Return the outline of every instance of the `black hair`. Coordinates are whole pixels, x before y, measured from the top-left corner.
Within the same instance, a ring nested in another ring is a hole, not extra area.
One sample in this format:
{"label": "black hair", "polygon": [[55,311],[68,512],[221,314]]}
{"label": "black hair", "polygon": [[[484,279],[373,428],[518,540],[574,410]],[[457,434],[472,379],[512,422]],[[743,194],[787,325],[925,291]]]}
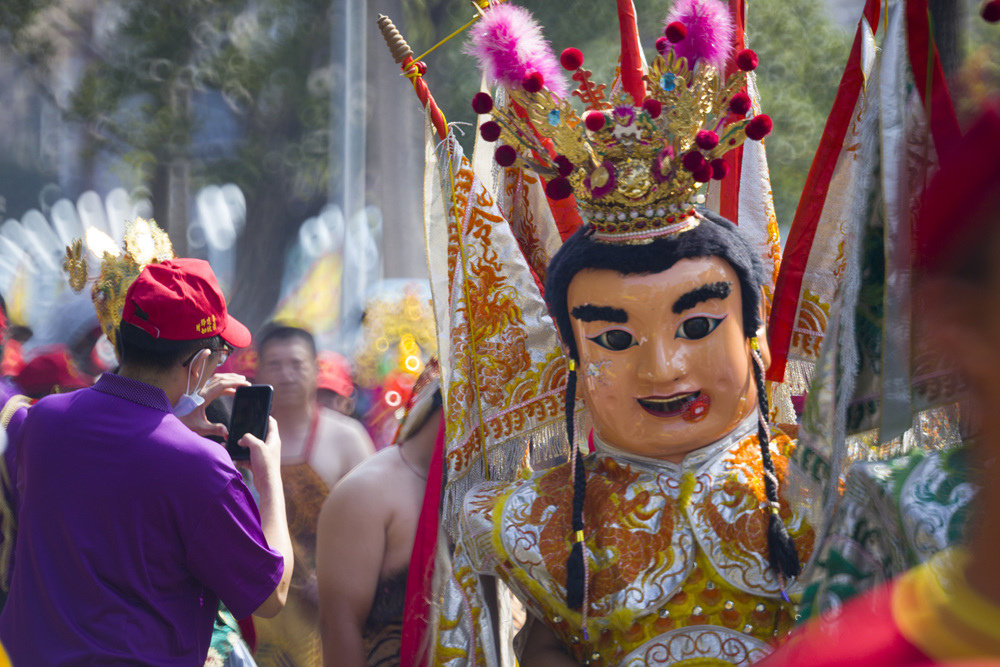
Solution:
{"label": "black hair", "polygon": [[[699,210],[704,220],[694,228],[676,235],[657,238],[646,244],[611,244],[595,240],[591,227],[581,227],[564,244],[554,256],[548,268],[545,287],[545,299],[570,358],[566,395],[566,428],[573,454],[573,484],[574,490],[572,519],[574,535],[584,527],[583,511],[586,481],[582,456],[575,442],[574,431],[576,371],[579,355],[568,308],[568,288],[574,276],[584,269],[612,270],[624,275],[656,274],[668,270],[682,259],[720,257],[732,267],[740,282],[744,336],[752,340],[762,324],[760,314],[761,289],[765,275],[762,262],[751,243],[735,224],[708,210]],[[758,429],[769,515],[768,544],[770,565],[781,579],[797,575],[801,569],[796,548],[778,514],[777,480],[770,456],[769,430],[765,423],[768,413],[768,402],[761,362],[755,352],[753,364],[761,417]],[[567,565],[567,606],[578,610],[584,603],[586,582],[583,543],[574,539]]]}
{"label": "black hair", "polygon": [[184,362],[184,360],[201,349],[219,350],[226,344],[221,337],[217,335],[202,339],[179,341],[156,338],[132,324],[121,322],[117,338],[118,353],[121,364],[134,368],[140,368],[158,371],[164,371]]}
{"label": "black hair", "polygon": [[257,342],[257,351],[259,356],[262,356],[263,351],[268,344],[275,341],[300,340],[304,341],[307,345],[314,360],[317,356],[317,351],[315,339],[309,331],[298,327],[284,325],[274,322],[270,322],[264,326]]}

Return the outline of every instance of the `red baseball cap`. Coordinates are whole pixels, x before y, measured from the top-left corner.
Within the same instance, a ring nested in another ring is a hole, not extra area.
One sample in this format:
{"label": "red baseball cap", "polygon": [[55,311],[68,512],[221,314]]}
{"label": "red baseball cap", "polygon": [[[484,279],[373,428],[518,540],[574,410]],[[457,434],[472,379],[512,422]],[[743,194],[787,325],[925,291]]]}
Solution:
{"label": "red baseball cap", "polygon": [[157,339],[184,341],[204,339],[218,335],[235,348],[247,347],[251,342],[251,334],[244,325],[228,314],[225,299],[210,265],[202,259],[177,258],[147,265],[128,289],[122,315],[122,322],[131,324]]}
{"label": "red baseball cap", "polygon": [[318,354],[317,361],[318,365],[317,388],[330,390],[346,398],[350,398],[353,393],[354,389],[349,363],[344,356],[332,351],[323,351]]}
{"label": "red baseball cap", "polygon": [[27,362],[15,378],[15,383],[30,397],[40,397],[48,394],[57,388],[62,392],[92,386],[94,379],[81,373],[72,361],[68,347],[64,345],[58,345],[47,349]]}

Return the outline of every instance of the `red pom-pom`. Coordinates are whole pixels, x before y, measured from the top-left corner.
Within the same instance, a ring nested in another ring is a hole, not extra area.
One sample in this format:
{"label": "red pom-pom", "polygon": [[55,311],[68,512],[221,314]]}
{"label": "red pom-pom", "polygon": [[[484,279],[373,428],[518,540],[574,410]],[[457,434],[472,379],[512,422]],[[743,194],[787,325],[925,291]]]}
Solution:
{"label": "red pom-pom", "polygon": [[573,171],[574,167],[573,163],[564,155],[557,155],[554,160],[558,172],[560,176],[568,176]]}
{"label": "red pom-pom", "polygon": [[696,149],[685,154],[682,158],[682,164],[685,169],[693,173],[698,172],[706,163],[704,156]]}
{"label": "red pom-pom", "polygon": [[745,131],[747,138],[754,140],[761,140],[771,132],[772,128],[772,121],[765,113],[754,117],[746,126]]}
{"label": "red pom-pom", "polygon": [[662,103],[658,100],[654,98],[648,98],[643,101],[642,107],[651,118],[658,118],[662,112]]}
{"label": "red pom-pom", "polygon": [[578,69],[582,66],[584,59],[582,52],[578,49],[574,47],[569,47],[563,51],[560,57],[560,62],[565,69],[571,71]]}
{"label": "red pom-pom", "polygon": [[655,42],[655,47],[657,52],[661,55],[665,55],[670,48],[669,46],[670,42],[665,36],[660,36]]}
{"label": "red pom-pom", "polygon": [[541,73],[535,70],[523,78],[522,85],[525,90],[530,93],[535,93],[541,90],[544,83],[544,79]]}
{"label": "red pom-pom", "polygon": [[992,0],[984,5],[981,12],[983,19],[990,23],[995,23],[1000,22],[1000,0]]}
{"label": "red pom-pom", "polygon": [[497,141],[501,133],[501,127],[496,121],[487,121],[480,126],[480,134],[483,140],[491,143]]}
{"label": "red pom-pom", "polygon": [[477,92],[472,99],[472,107],[476,114],[487,114],[493,109],[494,105],[493,100],[490,94],[485,92]]}
{"label": "red pom-pom", "polygon": [[718,158],[713,160],[709,163],[712,170],[712,178],[716,180],[722,180],[729,174],[729,166],[723,158]]}
{"label": "red pom-pom", "polygon": [[736,63],[739,69],[743,71],[753,71],[758,66],[758,56],[752,49],[743,49],[736,57]]}
{"label": "red pom-pom", "polygon": [[673,43],[677,43],[683,41],[687,34],[687,27],[682,23],[678,21],[675,21],[666,26],[664,33],[666,38]]}
{"label": "red pom-pom", "polygon": [[509,167],[516,161],[517,153],[513,147],[505,144],[498,147],[495,152],[494,157],[495,161],[500,165],[504,167]]}
{"label": "red pom-pom", "polygon": [[704,165],[693,173],[694,179],[697,182],[704,183],[709,181],[713,176],[713,170],[712,165],[706,162]]}
{"label": "red pom-pom", "polygon": [[554,200],[560,200],[569,197],[572,193],[572,187],[568,179],[562,176],[551,179],[545,189],[547,197]]}
{"label": "red pom-pom", "polygon": [[706,151],[714,149],[719,144],[719,137],[715,132],[707,130],[700,130],[696,136],[696,143],[699,148]]}
{"label": "red pom-pom", "polygon": [[745,93],[739,92],[732,97],[729,104],[729,110],[733,113],[742,116],[746,114],[752,107],[750,96]]}
{"label": "red pom-pom", "polygon": [[596,132],[602,129],[606,122],[604,114],[598,111],[592,111],[585,116],[585,125],[589,131]]}

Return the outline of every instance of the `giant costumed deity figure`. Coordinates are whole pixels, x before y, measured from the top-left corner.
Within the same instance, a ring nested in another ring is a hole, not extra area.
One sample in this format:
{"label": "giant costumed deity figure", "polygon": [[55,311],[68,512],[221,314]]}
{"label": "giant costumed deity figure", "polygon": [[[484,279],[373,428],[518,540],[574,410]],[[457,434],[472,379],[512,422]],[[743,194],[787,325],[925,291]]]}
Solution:
{"label": "giant costumed deity figure", "polygon": [[[750,51],[738,54],[739,71],[723,77],[733,25],[724,6],[700,0],[676,5],[649,71],[629,78],[622,63],[623,89],[606,98],[574,48],[563,52],[562,65],[571,72],[587,109],[580,118],[564,96],[556,68],[530,67],[505,85],[509,99],[501,102],[482,92],[472,101],[475,110],[493,115],[480,129],[483,139],[500,142],[494,157],[502,167],[524,167],[544,178],[549,200],[574,199],[583,224],[560,248],[546,268],[545,299],[560,334],[567,370],[565,416],[572,452],[567,463],[509,481],[489,481],[471,488],[461,504],[452,578],[443,595],[437,626],[435,659],[440,665],[497,664],[504,651],[503,612],[491,603],[489,576],[498,577],[531,612],[519,664],[748,664],[765,656],[793,624],[794,579],[813,550],[814,528],[798,510],[798,495],[812,491],[790,458],[795,443],[769,425],[764,375],[768,360],[762,304],[763,266],[758,253],[741,228],[701,207],[700,187],[727,175],[726,154],[748,138],[759,140],[771,129],[767,116],[752,116],[744,71],[757,65]],[[503,38],[475,48],[476,56],[502,47],[521,54],[510,35],[531,21],[517,7],[492,7],[474,32]],[[577,392],[590,413],[593,454],[584,458],[578,441]]]}

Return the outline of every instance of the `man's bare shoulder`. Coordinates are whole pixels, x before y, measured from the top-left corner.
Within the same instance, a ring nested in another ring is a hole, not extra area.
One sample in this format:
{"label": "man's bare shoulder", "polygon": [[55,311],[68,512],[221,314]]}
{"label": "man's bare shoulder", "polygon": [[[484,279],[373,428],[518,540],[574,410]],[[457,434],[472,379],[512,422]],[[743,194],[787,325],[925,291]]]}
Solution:
{"label": "man's bare shoulder", "polygon": [[322,443],[331,443],[339,447],[351,447],[364,451],[365,455],[372,453],[374,448],[371,438],[367,431],[359,421],[323,406],[318,406],[320,422],[319,438]]}
{"label": "man's bare shoulder", "polygon": [[367,458],[356,466],[336,483],[325,504],[351,506],[358,502],[363,502],[371,506],[383,506],[387,509],[394,504],[392,496],[395,490],[410,481],[405,475],[413,475],[410,471],[403,468],[394,447],[388,447]]}

